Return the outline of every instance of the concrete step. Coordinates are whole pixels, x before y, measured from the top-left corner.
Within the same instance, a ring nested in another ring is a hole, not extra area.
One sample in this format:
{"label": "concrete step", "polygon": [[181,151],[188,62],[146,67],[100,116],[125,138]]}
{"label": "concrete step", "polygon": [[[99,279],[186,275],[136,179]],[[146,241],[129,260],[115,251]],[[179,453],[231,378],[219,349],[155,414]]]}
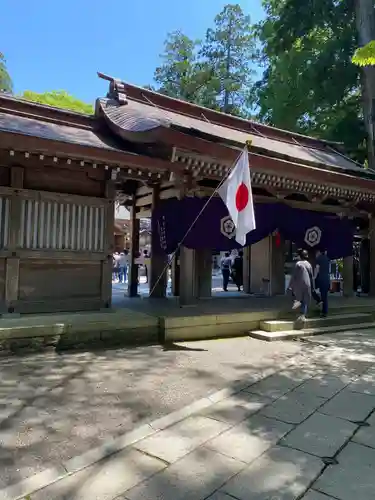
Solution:
{"label": "concrete step", "polygon": [[[360,324],[368,322],[372,322],[372,315],[369,313],[352,313],[348,314],[338,314],[330,316],[326,318],[314,317],[307,319],[304,325],[304,329],[322,327],[335,326],[353,324]],[[274,332],[294,330],[300,329],[302,325],[294,319],[295,320],[266,320],[260,322],[260,330],[263,330],[267,332]]]}
{"label": "concrete step", "polygon": [[249,331],[249,336],[256,339],[267,341],[288,340],[292,340],[300,338],[330,333],[336,333],[344,331],[355,331],[364,329],[375,328],[375,322],[371,322],[351,324],[344,324],[335,326],[317,327],[298,330],[290,330],[269,332],[262,330]]}

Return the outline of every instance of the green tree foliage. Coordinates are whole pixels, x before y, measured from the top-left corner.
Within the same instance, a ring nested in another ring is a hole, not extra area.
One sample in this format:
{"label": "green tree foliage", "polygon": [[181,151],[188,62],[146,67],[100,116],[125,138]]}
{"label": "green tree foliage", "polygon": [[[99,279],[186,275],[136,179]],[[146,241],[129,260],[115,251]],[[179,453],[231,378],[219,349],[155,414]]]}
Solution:
{"label": "green tree foliage", "polygon": [[352,62],[357,65],[362,67],[367,66],[375,66],[375,39],[363,47],[357,48],[353,56]]}
{"label": "green tree foliage", "polygon": [[38,93],[31,91],[25,91],[20,97],[24,99],[38,103],[56,107],[73,111],[80,113],[89,114],[94,114],[94,109],[92,105],[84,102],[72,96],[65,91],[54,91],[42,93]]}
{"label": "green tree foliage", "polygon": [[179,31],[176,31],[168,34],[164,44],[164,52],[161,54],[162,64],[155,69],[154,79],[158,86],[158,91],[169,96],[194,102],[196,101],[200,83],[198,82],[200,71],[198,64],[196,50],[199,42],[191,40],[191,39]]}
{"label": "green tree foliage", "polygon": [[203,62],[208,68],[212,68],[212,76],[209,81],[209,88],[214,95],[217,106],[224,112],[235,114],[243,114],[248,102],[247,100],[250,93],[252,72],[250,66],[255,50],[254,38],[252,32],[250,17],[245,15],[240,6],[236,4],[228,4],[215,18],[213,28],[207,30],[206,37],[200,52]]}
{"label": "green tree foliage", "polygon": [[215,17],[214,28],[207,30],[204,42],[195,41],[178,31],[169,34],[165,42],[161,65],[156,69],[154,78],[158,86],[157,90],[167,95],[192,102],[229,113],[240,115],[246,115],[251,85],[251,74],[250,65],[254,52],[254,41],[249,17],[245,16],[239,5],[226,5],[220,14]]}
{"label": "green tree foliage", "polygon": [[6,65],[6,61],[4,56],[0,51],[0,92],[12,92],[13,88],[13,86],[11,78],[7,70]]}
{"label": "green tree foliage", "polygon": [[266,13],[266,19],[257,26],[257,33],[262,46],[258,59],[264,68],[263,78],[255,86],[253,92],[253,102],[257,107],[260,119],[272,125],[334,141],[344,142],[354,157],[361,161],[365,158],[365,132],[361,104],[360,81],[360,69],[351,63],[351,55],[355,52],[357,38],[355,18],[355,0],[262,0]]}

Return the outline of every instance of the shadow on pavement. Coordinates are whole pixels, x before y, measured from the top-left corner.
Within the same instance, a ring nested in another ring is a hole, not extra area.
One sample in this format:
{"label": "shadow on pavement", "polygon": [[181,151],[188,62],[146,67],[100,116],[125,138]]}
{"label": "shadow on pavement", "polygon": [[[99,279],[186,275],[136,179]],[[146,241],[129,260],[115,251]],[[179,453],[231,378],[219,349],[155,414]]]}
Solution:
{"label": "shadow on pavement", "polygon": [[[173,447],[150,442],[151,449],[143,449],[139,443],[122,451],[32,495],[30,500],[87,500],[91,499],[144,500],[170,499],[177,500],[222,500],[255,498],[261,500],[275,498],[302,499],[305,492],[326,468],[321,452],[298,450],[284,442],[313,414],[345,391],[355,381],[368,382],[368,392],[363,385],[349,389],[358,394],[370,394],[375,383],[375,335],[372,329],[312,338],[306,342],[263,343],[254,339],[232,339],[219,342],[201,342],[118,350],[60,355],[51,354],[0,360],[2,380],[0,396],[5,418],[0,423],[0,488],[46,468],[57,465],[134,427],[170,412],[218,390],[232,382],[233,393],[203,412],[160,432]],[[350,430],[354,420],[365,420],[375,407],[375,400],[373,407],[361,416],[359,407],[349,408],[350,416],[338,416],[348,427],[348,435],[337,449],[322,446],[325,456],[336,456],[351,436]]]}

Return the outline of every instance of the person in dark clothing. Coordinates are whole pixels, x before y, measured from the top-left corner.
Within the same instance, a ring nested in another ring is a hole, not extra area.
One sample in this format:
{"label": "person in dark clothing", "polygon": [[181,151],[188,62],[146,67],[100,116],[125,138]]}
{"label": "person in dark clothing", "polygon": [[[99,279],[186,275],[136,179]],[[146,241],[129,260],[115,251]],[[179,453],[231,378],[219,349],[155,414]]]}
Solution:
{"label": "person in dark clothing", "polygon": [[325,250],[321,251],[317,249],[316,256],[316,265],[314,274],[315,280],[315,287],[319,289],[321,298],[322,308],[322,316],[326,317],[328,313],[328,295],[330,287],[330,261]]}
{"label": "person in dark clothing", "polygon": [[299,258],[294,267],[288,289],[293,292],[294,301],[292,309],[295,310],[300,308],[301,314],[299,318],[302,322],[306,322],[306,316],[311,299],[313,284],[313,276],[311,264],[308,261],[308,252],[302,249],[298,251]]}
{"label": "person in dark clothing", "polygon": [[243,284],[243,251],[239,251],[237,256],[235,258],[232,265],[232,272],[233,280],[238,288],[238,291],[241,291],[241,287]]}
{"label": "person in dark clothing", "polygon": [[231,262],[230,252],[226,252],[224,257],[221,262],[221,268],[223,279],[223,290],[226,291],[228,290],[228,285],[231,271],[231,267],[232,261]]}

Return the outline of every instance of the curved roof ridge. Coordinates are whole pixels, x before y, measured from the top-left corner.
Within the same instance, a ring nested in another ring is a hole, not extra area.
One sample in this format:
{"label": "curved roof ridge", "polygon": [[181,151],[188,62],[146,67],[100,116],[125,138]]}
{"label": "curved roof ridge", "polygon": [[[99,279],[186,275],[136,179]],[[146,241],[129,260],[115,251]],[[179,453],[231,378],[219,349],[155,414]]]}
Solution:
{"label": "curved roof ridge", "polygon": [[[204,118],[208,121],[218,125],[229,127],[246,132],[258,133],[267,137],[277,139],[273,136],[279,135],[278,141],[283,139],[279,136],[284,136],[284,141],[288,138],[291,142],[300,140],[302,146],[313,147],[319,148],[328,146],[337,148],[341,144],[336,142],[319,139],[294,132],[281,129],[251,120],[231,115],[195,104],[165,95],[158,92],[137,86],[98,72],[99,77],[111,82],[120,81],[124,87],[128,98],[147,103],[149,96],[149,101],[156,106],[167,110],[186,115],[200,119]],[[156,99],[156,103],[152,101],[152,98]],[[252,126],[252,130],[247,129]],[[209,116],[212,117],[210,121]]]}

